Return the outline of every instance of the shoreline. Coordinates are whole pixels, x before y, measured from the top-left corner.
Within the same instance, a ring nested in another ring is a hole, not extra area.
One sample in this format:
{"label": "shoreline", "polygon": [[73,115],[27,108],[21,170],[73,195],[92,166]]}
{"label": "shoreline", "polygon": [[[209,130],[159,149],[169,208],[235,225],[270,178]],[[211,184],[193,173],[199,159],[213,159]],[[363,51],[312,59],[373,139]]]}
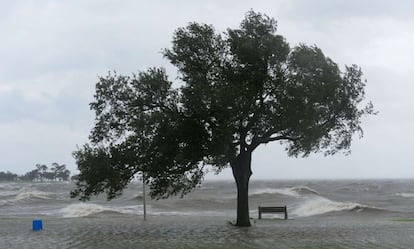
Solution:
{"label": "shoreline", "polygon": [[[414,243],[414,213],[412,209],[414,197],[414,181],[392,181],[388,182],[366,181],[324,182],[304,181],[268,182],[252,183],[249,200],[252,228],[239,228],[228,224],[235,221],[236,211],[235,190],[231,182],[207,183],[181,199],[173,198],[156,201],[149,200],[147,221],[143,221],[142,194],[140,185],[127,188],[121,197],[109,203],[101,196],[85,204],[69,198],[68,193],[74,184],[41,183],[37,184],[2,184],[0,222],[0,248],[187,248],[411,248]],[[273,219],[279,215],[267,214],[261,220],[257,220],[257,206],[267,203],[288,205],[289,220]],[[44,231],[32,232],[33,219],[42,219]]]}
{"label": "shoreline", "polygon": [[353,212],[345,215],[332,214],[286,220],[272,219],[252,220],[252,227],[246,228],[235,227],[229,224],[231,217],[187,216],[175,216],[171,215],[155,216],[148,216],[147,221],[143,221],[142,216],[130,215],[97,215],[80,218],[74,218],[42,217],[44,230],[36,232],[31,231],[31,217],[0,217],[0,248],[333,248],[410,248],[414,242],[414,217],[406,214],[374,214],[367,216]]}

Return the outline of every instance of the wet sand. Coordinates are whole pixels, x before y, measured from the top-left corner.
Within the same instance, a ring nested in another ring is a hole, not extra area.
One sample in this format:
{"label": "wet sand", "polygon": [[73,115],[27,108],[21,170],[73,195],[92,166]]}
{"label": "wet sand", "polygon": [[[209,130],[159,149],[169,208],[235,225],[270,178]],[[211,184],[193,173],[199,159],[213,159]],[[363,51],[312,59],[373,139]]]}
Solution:
{"label": "wet sand", "polygon": [[147,221],[143,221],[142,217],[110,214],[101,214],[97,216],[78,218],[54,218],[42,217],[44,230],[36,232],[31,231],[32,217],[0,217],[0,248],[130,248],[411,248],[414,244],[414,222],[398,215],[386,217],[379,215],[362,216],[357,213],[353,213],[349,215],[335,216],[334,214],[289,220],[266,219],[260,220],[252,220],[252,228],[237,228],[227,223],[231,220],[227,217],[164,216],[149,216]]}

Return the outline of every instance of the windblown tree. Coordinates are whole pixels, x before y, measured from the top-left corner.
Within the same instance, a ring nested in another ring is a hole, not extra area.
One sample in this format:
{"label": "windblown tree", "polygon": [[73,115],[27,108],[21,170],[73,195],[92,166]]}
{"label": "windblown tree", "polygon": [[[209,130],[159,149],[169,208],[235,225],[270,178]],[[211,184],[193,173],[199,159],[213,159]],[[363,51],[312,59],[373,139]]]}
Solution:
{"label": "windblown tree", "polygon": [[35,170],[32,170],[24,174],[24,175],[20,177],[22,180],[31,181],[35,181],[35,180],[40,178],[39,171],[38,169],[33,169]]}
{"label": "windblown tree", "polygon": [[0,181],[16,181],[18,179],[18,175],[10,172],[11,171],[4,172],[0,171]]}
{"label": "windblown tree", "polygon": [[70,171],[66,169],[66,165],[64,164],[60,165],[57,163],[52,163],[51,168],[52,171],[54,176],[54,180],[69,181]]}
{"label": "windblown tree", "polygon": [[291,48],[284,38],[276,33],[276,21],[263,14],[249,11],[238,29],[230,29],[220,34],[210,25],[191,23],[185,27],[177,29],[173,37],[172,48],[164,50],[164,56],[178,69],[181,87],[173,88],[164,69],[153,68],[129,77],[112,73],[100,79],[96,86],[95,101],[90,104],[96,115],[96,122],[90,136],[90,142],[74,153],[80,173],[76,188],[70,194],[85,201],[92,195],[106,192],[109,199],[117,197],[138,172],[144,173],[145,182],[150,186],[152,197],[161,198],[179,194],[184,195],[200,184],[206,172],[212,168],[218,172],[227,167],[231,167],[237,187],[237,226],[250,226],[248,200],[248,188],[252,170],[251,164],[252,154],[260,145],[278,141],[283,145],[289,156],[307,156],[314,151],[331,155],[340,151],[349,152],[352,138],[355,133],[362,136],[361,119],[364,115],[374,114],[371,102],[364,102],[365,96],[361,69],[354,65],[341,69],[317,47],[302,44]]}
{"label": "windblown tree", "polygon": [[46,165],[42,164],[36,164],[37,171],[39,178],[40,176],[40,181],[44,182],[42,181],[46,178],[47,178],[46,176],[50,174],[47,174],[48,167]]}

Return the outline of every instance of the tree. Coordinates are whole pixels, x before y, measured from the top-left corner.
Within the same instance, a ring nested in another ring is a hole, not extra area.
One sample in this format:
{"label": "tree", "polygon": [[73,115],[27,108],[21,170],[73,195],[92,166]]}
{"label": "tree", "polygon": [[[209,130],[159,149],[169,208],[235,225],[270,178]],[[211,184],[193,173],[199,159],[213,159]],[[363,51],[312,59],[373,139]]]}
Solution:
{"label": "tree", "polygon": [[54,172],[52,171],[46,171],[48,172],[44,172],[42,175],[43,178],[41,179],[47,179],[50,183],[50,181],[54,181],[56,180],[56,176]]}
{"label": "tree", "polygon": [[39,175],[39,171],[38,169],[34,169],[34,170],[28,172],[20,178],[23,180],[32,181],[34,181],[36,178],[37,180],[40,176]]}
{"label": "tree", "polygon": [[60,165],[57,163],[52,163],[52,167],[51,170],[53,171],[55,180],[61,180],[66,181],[68,180],[70,175],[70,171],[66,169],[66,165],[64,164]]}
{"label": "tree", "polygon": [[3,172],[1,170],[0,175],[0,181],[16,181],[18,179],[18,175],[10,172],[11,171]]}
{"label": "tree", "polygon": [[[56,180],[54,181],[58,180],[55,178],[58,178],[58,176],[62,169],[60,165],[57,163],[53,163],[52,162],[51,167],[50,169],[53,174],[53,180]],[[65,165],[61,165],[64,166],[65,168]]]}
{"label": "tree", "polygon": [[78,175],[74,175],[70,177],[70,180],[73,181],[78,181],[79,180],[79,176]]}
{"label": "tree", "polygon": [[291,48],[284,38],[276,33],[276,21],[263,14],[249,11],[238,29],[229,29],[224,33],[217,33],[211,25],[191,23],[186,27],[177,29],[174,35],[171,49],[164,50],[164,55],[178,70],[183,86],[174,89],[164,70],[155,68],[129,77],[112,73],[100,78],[96,86],[95,100],[90,106],[96,115],[96,122],[90,136],[91,142],[73,153],[80,171],[76,189],[70,195],[86,201],[91,195],[106,192],[109,200],[119,195],[137,172],[144,172],[146,182],[150,187],[152,197],[161,198],[189,192],[201,182],[209,167],[219,172],[226,167],[231,167],[237,187],[237,226],[250,226],[248,199],[249,180],[252,174],[251,160],[253,152],[262,144],[278,141],[284,146],[289,156],[307,156],[313,152],[323,152],[328,156],[340,151],[349,152],[353,133],[362,136],[361,119],[364,115],[375,114],[371,102],[364,102],[365,96],[361,70],[355,64],[342,70],[316,46],[299,45]]}
{"label": "tree", "polygon": [[40,176],[40,181],[43,181],[44,178],[46,178],[46,176],[50,177],[49,173],[48,175],[47,173],[48,167],[46,165],[42,164],[43,165],[39,164],[36,164],[37,171],[38,173],[39,178]]}

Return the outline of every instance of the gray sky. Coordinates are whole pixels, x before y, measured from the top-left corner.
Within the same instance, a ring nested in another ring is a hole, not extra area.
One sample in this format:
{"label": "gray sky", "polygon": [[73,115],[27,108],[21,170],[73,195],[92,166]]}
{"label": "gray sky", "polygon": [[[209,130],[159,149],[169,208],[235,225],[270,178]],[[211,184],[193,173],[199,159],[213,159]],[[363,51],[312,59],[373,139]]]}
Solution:
{"label": "gray sky", "polygon": [[[0,29],[2,34],[0,43],[0,171],[8,170],[21,174],[34,168],[36,163],[49,165],[54,162],[67,165],[71,171],[75,171],[76,166],[71,154],[77,146],[85,143],[92,127],[94,117],[87,104],[92,101],[97,75],[105,75],[110,69],[126,75],[153,66],[164,66],[171,75],[175,75],[175,71],[160,54],[161,49],[169,47],[174,30],[192,21],[213,24],[219,32],[229,27],[237,28],[245,13],[251,9],[265,13],[278,21],[278,32],[293,46],[301,42],[310,45],[316,44],[328,56],[342,66],[354,64],[361,66],[367,81],[367,99],[372,100],[379,115],[363,119],[364,136],[361,140],[354,138],[351,156],[338,155],[327,157],[314,154],[307,158],[288,158],[280,144],[272,144],[258,148],[253,158],[253,179],[283,178],[377,178],[414,177],[413,157],[411,152],[413,147],[414,103],[411,96],[414,89],[412,76],[414,53],[414,1],[405,0],[383,1],[351,0],[337,1],[323,0],[315,1],[299,0],[239,1],[233,0],[197,1],[75,0],[68,1],[52,0],[2,0],[0,4]],[[226,170],[219,176],[209,176],[208,179],[231,179],[230,170]]]}

